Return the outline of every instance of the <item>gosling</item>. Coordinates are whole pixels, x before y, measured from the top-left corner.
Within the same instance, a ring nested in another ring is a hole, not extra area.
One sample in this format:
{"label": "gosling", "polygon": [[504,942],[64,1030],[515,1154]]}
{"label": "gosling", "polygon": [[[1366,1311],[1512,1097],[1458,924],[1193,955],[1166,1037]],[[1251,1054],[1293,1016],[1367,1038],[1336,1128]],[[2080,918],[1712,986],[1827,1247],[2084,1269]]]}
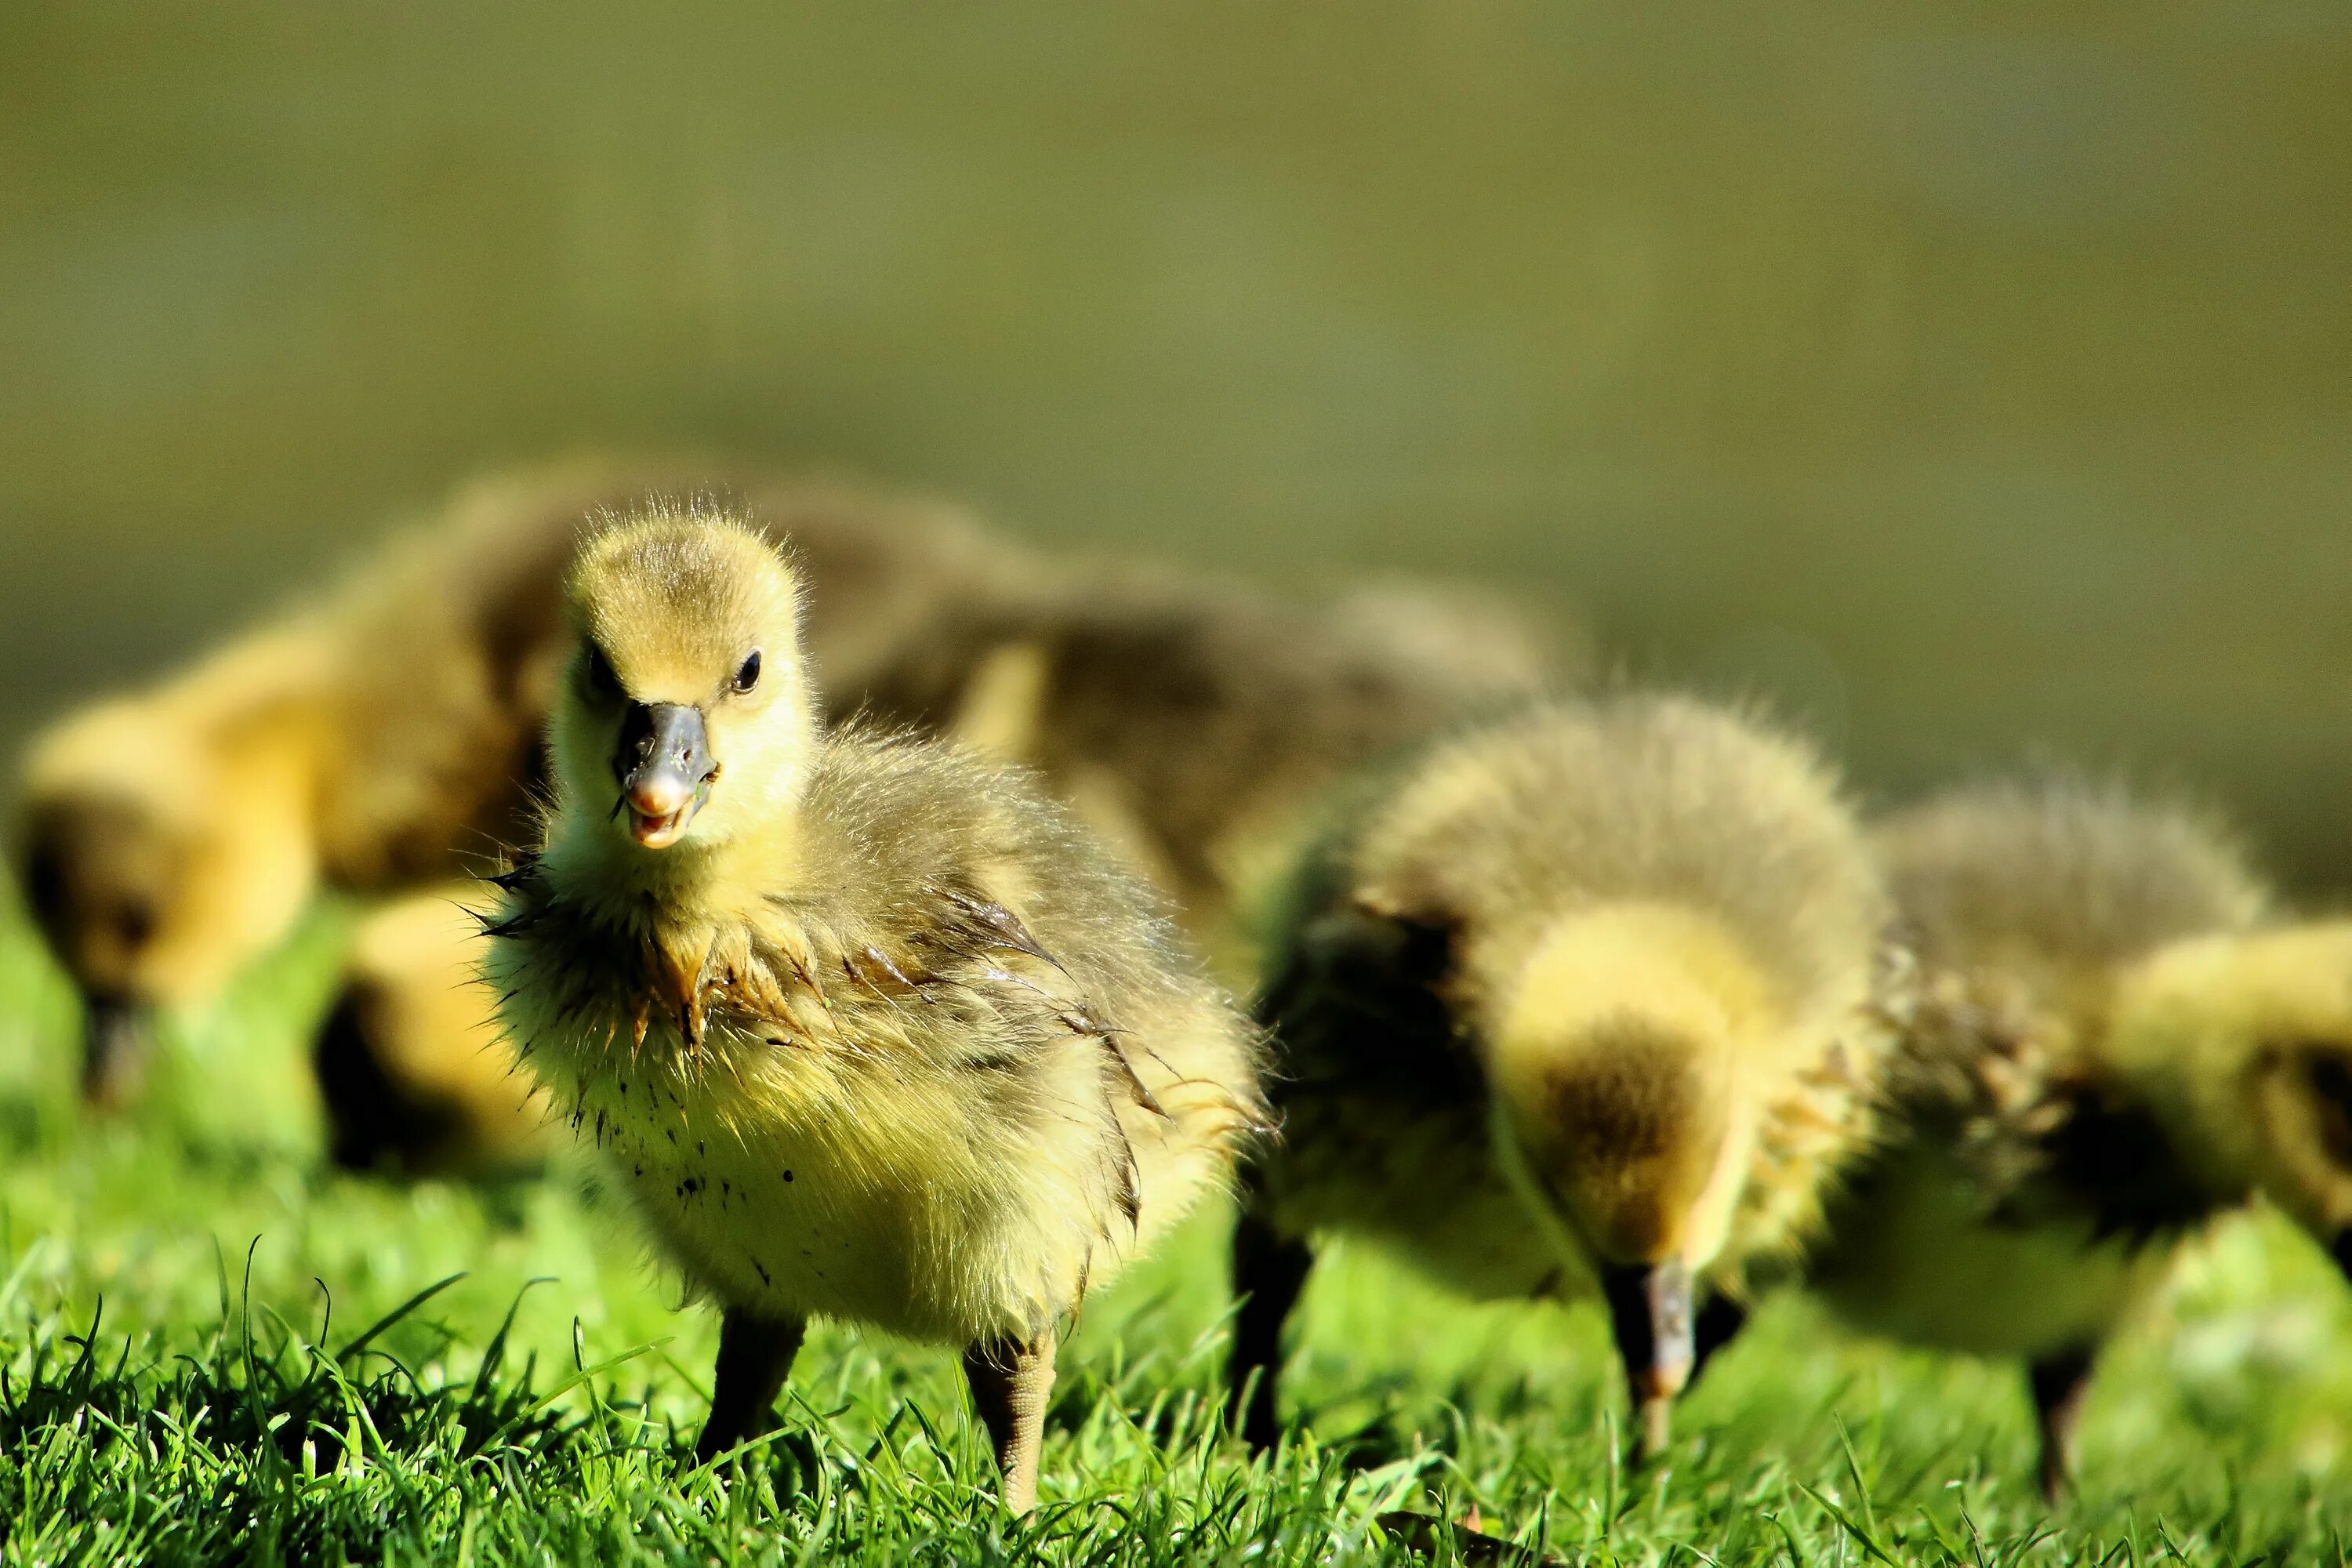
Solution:
{"label": "gosling", "polygon": [[1815,1289],[1854,1326],[1922,1344],[2023,1362],[2041,1434],[2040,1481],[2054,1500],[2071,1483],[2082,1401],[2102,1345],[2164,1279],[2184,1239],[2260,1192],[2352,1266],[2352,922],[2270,924],[2268,891],[2226,831],[2193,814],[2073,782],[2047,780],[1960,788],[1892,817],[1876,830],[1880,852],[1920,959],[1919,995],[1893,1072],[1899,1131],[1840,1200],[1811,1274]]}
{"label": "gosling", "polygon": [[809,1318],[820,1314],[957,1346],[1015,1513],[1032,1507],[1058,1323],[1224,1175],[1236,1141],[1261,1120],[1249,1027],[1174,944],[1149,894],[1020,777],[931,743],[820,730],[799,644],[800,584],[785,560],[747,527],[712,517],[656,512],[602,532],[584,547],[566,593],[578,647],[550,721],[554,800],[540,856],[507,879],[487,963],[508,1036],[582,1137],[609,1161],[663,1253],[723,1311],[713,1405],[696,1453],[707,1462],[763,1430]]}
{"label": "gosling", "polygon": [[[282,938],[320,885],[370,897],[410,889],[482,867],[528,830],[548,692],[565,654],[558,585],[586,513],[703,486],[709,468],[681,463],[579,461],[493,476],[463,486],[424,523],[363,560],[348,577],[160,685],[70,715],[37,740],[23,768],[13,855],[37,926],[85,1000],[84,1089],[93,1101],[117,1104],[135,1094],[154,1012],[199,1005]],[[967,590],[1016,554],[953,510],[821,481],[719,469],[719,482],[744,495],[770,527],[791,527],[817,579],[837,586],[809,628],[830,678],[854,684],[940,599]]]}
{"label": "gosling", "polygon": [[1260,1448],[1276,1441],[1280,1332],[1311,1266],[1310,1237],[1338,1230],[1367,1236],[1474,1298],[1601,1297],[1611,1316],[1647,1453],[1666,1445],[1673,1402],[1720,1331],[1714,1310],[1695,1321],[1696,1292],[1732,1304],[1806,1245],[1832,1177],[1870,1139],[1883,1037],[1870,1013],[1887,904],[1862,835],[1824,766],[1801,742],[1692,700],[1624,695],[1582,706],[1542,706],[1451,738],[1364,787],[1337,832],[1298,870],[1259,1007],[1277,1055],[1270,1075],[1283,1139],[1256,1159],[1234,1248],[1239,1314],[1229,1391],[1244,1436]]}

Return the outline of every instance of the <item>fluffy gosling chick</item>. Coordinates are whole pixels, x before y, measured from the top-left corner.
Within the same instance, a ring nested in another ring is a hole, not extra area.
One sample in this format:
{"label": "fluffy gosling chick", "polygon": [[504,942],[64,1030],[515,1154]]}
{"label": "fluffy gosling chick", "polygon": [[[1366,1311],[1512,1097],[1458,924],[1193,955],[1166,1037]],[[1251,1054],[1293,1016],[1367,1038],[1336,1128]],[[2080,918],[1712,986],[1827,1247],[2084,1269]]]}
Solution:
{"label": "fluffy gosling chick", "polygon": [[289,930],[319,875],[320,848],[311,813],[323,709],[313,678],[329,651],[316,626],[301,626],[249,641],[214,659],[159,694],[106,703],[78,713],[37,738],[24,765],[11,850],[28,913],[85,1003],[81,1090],[90,1102],[113,1107],[136,1096],[146,1067],[148,1010],[201,1001],[216,993],[245,957],[275,942]]}
{"label": "fluffy gosling chick", "polygon": [[2042,1436],[2042,1481],[2053,1496],[2067,1483],[2081,1398],[2101,1343],[2162,1277],[2184,1234],[2255,1187],[2272,1187],[2288,1210],[2331,1241],[2352,1211],[2352,926],[2252,931],[2267,906],[2263,887],[2225,835],[2191,815],[2066,782],[1964,787],[1894,816],[1876,828],[1877,847],[1919,960],[1918,996],[1892,1074],[1898,1131],[1839,1201],[1811,1274],[1815,1289],[1856,1326],[1928,1345],[2024,1360]]}
{"label": "fluffy gosling chick", "polygon": [[1235,1289],[1244,1295],[1230,1385],[1245,1436],[1259,1447],[1275,1440],[1280,1331],[1312,1263],[1307,1238],[1331,1230],[1369,1236],[1474,1297],[1570,1296],[1598,1289],[1610,1311],[1648,1449],[1666,1441],[1671,1405],[1702,1353],[1694,1289],[1745,1296],[1748,1273],[1795,1254],[1815,1226],[1825,1184],[1869,1136],[1880,1037],[1866,1016],[1887,906],[1862,836],[1825,769],[1802,744],[1691,700],[1625,696],[1584,706],[1544,706],[1451,738],[1364,790],[1338,831],[1298,873],[1292,915],[1273,950],[1260,1010],[1278,1056],[1272,1080],[1283,1138],[1258,1159],[1235,1246]]}
{"label": "fluffy gosling chick", "polygon": [[555,799],[540,858],[509,879],[487,966],[509,1035],[584,1138],[608,1159],[662,1251],[724,1311],[714,1402],[698,1452],[706,1460],[762,1429],[809,1317],[823,1314],[964,1348],[964,1366],[1016,1512],[1031,1507],[1058,1321],[1221,1178],[1236,1139],[1258,1120],[1251,1031],[1153,918],[1151,896],[1021,778],[936,745],[820,730],[798,643],[799,583],[783,558],[750,530],[711,519],[655,514],[604,532],[585,546],[567,594],[579,648],[553,710],[550,745]]}

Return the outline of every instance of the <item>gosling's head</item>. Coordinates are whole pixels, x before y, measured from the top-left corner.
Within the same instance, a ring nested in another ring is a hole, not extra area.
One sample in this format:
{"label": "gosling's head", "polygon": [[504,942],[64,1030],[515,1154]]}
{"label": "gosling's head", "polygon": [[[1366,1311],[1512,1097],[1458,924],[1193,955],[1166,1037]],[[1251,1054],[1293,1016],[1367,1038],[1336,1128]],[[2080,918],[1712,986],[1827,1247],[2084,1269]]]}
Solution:
{"label": "gosling's head", "polygon": [[2352,921],[2330,921],[2192,940],[2163,948],[2127,974],[2120,985],[2105,1049],[2143,1089],[2191,1163],[2219,1192],[2258,1191],[2312,1234],[2352,1279]]}
{"label": "gosling's head", "polygon": [[754,531],[719,516],[658,511],[611,526],[586,542],[567,584],[567,605],[578,643],[551,721],[551,760],[564,826],[623,854],[652,857],[719,846],[791,809],[814,748],[813,703],[799,645],[799,579],[780,552]]}
{"label": "gosling's head", "polygon": [[37,740],[25,763],[11,847],[20,888],[34,922],[85,1004],[82,1089],[94,1104],[116,1106],[135,1096],[151,1047],[153,1012],[204,1001],[218,992],[242,965],[282,939],[311,889],[316,862],[299,782],[270,761],[271,750],[236,727],[200,731],[169,703],[136,699],[104,704],[67,720]]}
{"label": "gosling's head", "polygon": [[1693,1370],[1693,1281],[1723,1254],[1755,1142],[1756,1126],[1738,1067],[1743,1032],[1764,1026],[1765,995],[1752,968],[1710,922],[1667,907],[1622,906],[1561,921],[1545,933],[1509,985],[1487,1033],[1496,1135],[1501,1158],[1549,1222],[1597,1268],[1652,1446],[1663,1440],[1668,1408]]}

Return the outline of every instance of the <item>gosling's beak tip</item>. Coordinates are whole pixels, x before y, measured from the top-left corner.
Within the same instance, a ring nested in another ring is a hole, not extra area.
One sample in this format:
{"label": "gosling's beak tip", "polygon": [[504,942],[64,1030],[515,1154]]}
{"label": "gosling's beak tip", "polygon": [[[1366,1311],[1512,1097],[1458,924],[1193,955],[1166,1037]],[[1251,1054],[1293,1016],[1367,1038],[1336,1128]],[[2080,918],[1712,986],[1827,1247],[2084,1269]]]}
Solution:
{"label": "gosling's beak tip", "polygon": [[686,704],[656,703],[633,707],[623,725],[614,760],[633,837],[644,847],[663,848],[679,840],[706,798],[717,768],[710,755],[703,713],[697,708]]}
{"label": "gosling's beak tip", "polygon": [[663,817],[674,815],[692,798],[692,793],[676,773],[640,775],[634,779],[625,793],[628,807],[638,816],[646,817]]}
{"label": "gosling's beak tip", "polygon": [[2347,1280],[2352,1280],[2352,1226],[2347,1226],[2336,1231],[2328,1250],[2339,1270]]}

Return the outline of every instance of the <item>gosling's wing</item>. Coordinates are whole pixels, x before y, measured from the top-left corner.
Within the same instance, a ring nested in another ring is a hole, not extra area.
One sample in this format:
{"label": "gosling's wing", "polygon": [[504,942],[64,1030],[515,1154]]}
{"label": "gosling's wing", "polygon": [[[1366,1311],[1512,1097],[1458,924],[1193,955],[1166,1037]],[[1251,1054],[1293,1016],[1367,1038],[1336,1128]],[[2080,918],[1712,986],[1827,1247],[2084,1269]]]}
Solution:
{"label": "gosling's wing", "polygon": [[[839,879],[805,894],[773,897],[750,947],[752,973],[773,979],[730,1004],[782,1028],[817,1032],[853,1050],[891,1056],[961,1083],[974,1098],[1004,1101],[1009,1112],[1040,1094],[1078,1097],[1100,1133],[1105,1191],[1130,1226],[1139,1213],[1137,1165],[1119,1111],[1126,1105],[1165,1115],[1129,1053],[1145,1048],[1121,1008],[1133,982],[1106,952],[1134,942],[1119,924],[1137,918],[1132,908],[1103,909],[1102,868],[1054,852],[1059,841],[1025,820],[1003,774],[966,762],[897,754],[890,760],[929,764],[919,780],[929,786],[964,782],[982,793],[968,801],[897,818],[895,837],[882,841],[870,816],[858,856],[828,855]],[[1017,889],[1043,883],[1055,906],[1024,914]],[[970,808],[971,831],[945,831]],[[999,860],[1012,841],[1028,851]]]}
{"label": "gosling's wing", "polygon": [[2070,1020],[2051,1008],[2035,1005],[2021,991],[1965,970],[1930,967],[1920,973],[1889,1060],[1889,1089],[1896,1136],[1940,1142],[1951,1152],[1979,1208],[1994,1223],[2023,1228],[2060,1223],[2087,1224],[2098,1235],[2123,1233],[2144,1237],[2183,1224],[2198,1205],[2144,1114],[2114,1099],[2080,1067]]}
{"label": "gosling's wing", "polygon": [[1258,1019],[1270,1031],[1281,1061],[1275,1079],[1284,1100],[1327,1090],[1455,1098],[1476,1094],[1479,1081],[1475,1061],[1457,1037],[1454,1015],[1443,990],[1455,965],[1452,928],[1344,900],[1307,919],[1287,943],[1258,1003]]}

